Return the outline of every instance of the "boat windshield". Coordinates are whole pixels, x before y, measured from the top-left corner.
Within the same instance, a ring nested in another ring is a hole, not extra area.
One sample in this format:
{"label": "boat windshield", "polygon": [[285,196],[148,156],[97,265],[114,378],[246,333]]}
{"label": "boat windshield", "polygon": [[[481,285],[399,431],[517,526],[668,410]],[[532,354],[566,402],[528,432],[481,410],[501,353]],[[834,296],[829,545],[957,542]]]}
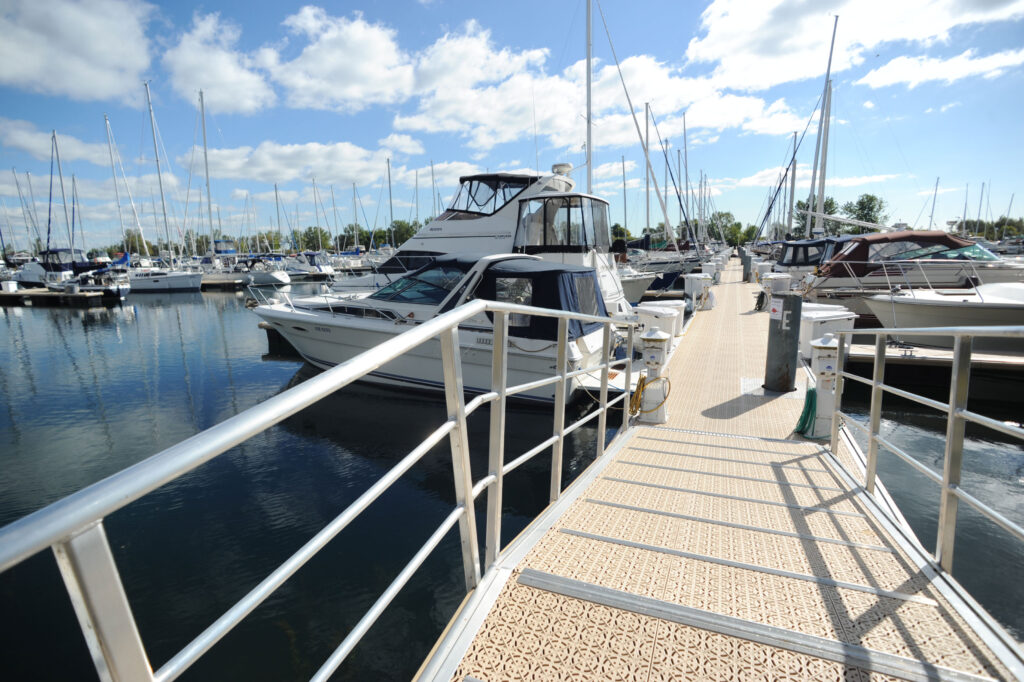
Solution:
{"label": "boat windshield", "polygon": [[428,305],[439,305],[465,276],[464,272],[457,268],[449,266],[438,266],[421,272],[414,276],[403,277],[370,295],[370,299],[394,302]]}
{"label": "boat windshield", "polygon": [[514,246],[516,250],[528,253],[553,252],[585,252],[591,249],[607,251],[610,245],[610,234],[606,203],[584,196],[569,196],[540,197],[520,202],[519,217]]}
{"label": "boat windshield", "polygon": [[529,177],[486,176],[465,179],[461,184],[448,210],[476,213],[483,215],[489,215],[495,213],[531,184],[536,179]]}

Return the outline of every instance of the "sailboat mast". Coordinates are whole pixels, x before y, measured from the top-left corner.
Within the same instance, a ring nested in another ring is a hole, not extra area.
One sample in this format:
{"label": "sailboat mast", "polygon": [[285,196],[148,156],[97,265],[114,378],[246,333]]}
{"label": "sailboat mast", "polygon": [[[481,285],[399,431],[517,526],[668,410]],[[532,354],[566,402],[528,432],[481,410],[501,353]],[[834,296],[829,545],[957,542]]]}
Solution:
{"label": "sailboat mast", "polygon": [[646,228],[650,229],[650,176],[651,170],[648,152],[649,148],[649,103],[645,103],[645,130],[644,143],[645,155],[647,157],[647,169],[645,175],[645,190],[646,222]]}
{"label": "sailboat mast", "polygon": [[826,73],[825,83],[821,99],[822,103],[820,114],[812,171],[810,192],[808,198],[805,228],[807,237],[811,237],[811,208],[815,195],[815,184],[817,173],[819,156],[822,148],[822,131],[825,120],[826,93],[829,87],[831,66],[838,20],[838,15],[835,16],[834,24]]}
{"label": "sailboat mast", "polygon": [[824,119],[823,127],[820,138],[822,143],[821,152],[821,161],[816,210],[817,214],[815,225],[815,232],[824,233],[823,221],[824,205],[825,179],[827,164],[828,141],[830,122],[831,94],[832,92],[830,79],[826,84],[824,107],[823,111]]}
{"label": "sailboat mast", "polygon": [[392,194],[391,175],[390,158],[386,158],[387,166],[387,175],[389,199],[390,230],[394,230],[393,205]]}
{"label": "sailboat mast", "polygon": [[935,187],[933,193],[933,199],[931,211],[929,221],[929,230],[932,229],[934,216],[935,204],[936,206],[937,192],[940,178],[937,176]]}
{"label": "sailboat mast", "polygon": [[155,125],[155,117],[151,101],[151,95],[148,81],[144,81],[147,98],[147,103],[150,117],[156,167],[157,169],[158,183],[161,199],[161,204],[166,237],[169,247],[170,241],[169,228],[163,187]]}
{"label": "sailboat mast", "polygon": [[436,186],[434,166],[432,159],[430,162],[431,172],[431,184],[432,206],[432,217],[436,218],[438,214],[438,208],[436,198]]}
{"label": "sailboat mast", "polygon": [[418,182],[418,168],[415,172],[415,182],[414,186],[415,204],[415,222],[419,224],[419,205]]}
{"label": "sailboat mast", "polygon": [[792,233],[794,213],[796,170],[797,133],[797,132],[793,132],[793,155],[790,167],[790,177],[789,208],[787,224],[787,233]]}
{"label": "sailboat mast", "polygon": [[282,248],[281,225],[281,217],[279,200],[278,187],[277,182],[274,185],[275,198],[275,202],[277,217],[278,248]]}
{"label": "sailboat mast", "polygon": [[592,194],[592,99],[591,95],[592,67],[592,0],[587,0],[586,5],[586,120],[586,155],[587,177],[587,193]]}
{"label": "sailboat mast", "polygon": [[126,239],[119,196],[118,185],[113,155],[112,134],[108,116],[104,114],[108,143],[108,152],[110,160],[112,176],[114,187],[115,197],[122,234],[122,240]]}
{"label": "sailboat mast", "polygon": [[56,157],[62,200],[71,251],[72,262],[74,259],[74,238],[71,226],[71,221],[68,213],[59,152],[59,146],[57,141],[55,129],[52,134],[53,147]]}
{"label": "sailboat mast", "polygon": [[623,193],[623,208],[624,212],[623,221],[623,229],[625,234],[628,234],[627,222],[628,222],[626,181],[626,171],[624,155],[621,157],[622,161]]}
{"label": "sailboat mast", "polygon": [[[335,236],[336,243],[332,245],[336,249],[340,247],[344,243],[343,237],[343,233],[340,228],[333,184],[330,188],[332,204],[332,209],[334,216],[334,223],[336,238]],[[338,241],[342,242],[342,244],[336,242]]]}
{"label": "sailboat mast", "polygon": [[205,121],[205,110],[204,99],[202,89],[199,92],[199,100],[201,112],[201,122],[203,138],[205,181],[207,192],[207,203],[209,227],[212,240],[213,231],[212,210],[212,196],[210,190],[206,128]]}
{"label": "sailboat mast", "polygon": [[980,226],[982,210],[983,201],[985,192],[985,183],[982,183],[981,192],[979,199],[979,205],[975,229],[976,234]]}

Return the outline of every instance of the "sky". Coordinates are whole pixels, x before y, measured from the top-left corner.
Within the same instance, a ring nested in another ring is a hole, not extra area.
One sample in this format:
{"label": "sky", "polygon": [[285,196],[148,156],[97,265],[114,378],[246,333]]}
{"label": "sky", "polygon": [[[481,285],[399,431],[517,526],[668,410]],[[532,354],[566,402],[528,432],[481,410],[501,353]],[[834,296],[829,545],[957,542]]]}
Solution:
{"label": "sky", "polygon": [[[78,199],[75,221],[84,227],[88,248],[113,244],[138,221],[151,241],[165,231],[144,82],[150,83],[170,233],[208,230],[202,138],[198,101],[203,90],[213,222],[230,235],[277,228],[279,206],[282,229],[317,224],[331,229],[357,221],[382,226],[390,220],[424,220],[450,199],[460,176],[480,172],[549,170],[554,163],[571,162],[578,189],[586,191],[585,0],[505,3],[422,0],[309,4],[216,0],[200,5],[122,0],[0,0],[0,231],[24,249],[31,187],[40,232],[50,225],[52,245],[66,246],[73,177]],[[887,201],[888,223],[944,227],[964,215],[992,219],[1024,212],[1024,0],[715,0],[708,2],[606,0],[593,6],[593,193],[610,201],[611,219],[637,234],[646,223],[644,158],[636,125],[644,129],[644,104],[650,103],[652,161],[657,184],[664,188],[666,147],[674,175],[684,144],[691,186],[705,176],[712,209],[732,212],[743,223],[758,223],[792,150],[794,131],[803,136],[797,155],[797,197],[807,195],[834,16],[839,16],[832,68],[832,111],[826,169],[826,193],[841,204],[869,192]],[[56,169],[51,184],[52,131],[56,131],[65,199]],[[673,190],[667,203],[670,222],[678,221],[679,203]],[[117,198],[104,114],[114,139]],[[664,220],[652,188],[650,223]],[[639,117],[634,124],[622,82]]]}

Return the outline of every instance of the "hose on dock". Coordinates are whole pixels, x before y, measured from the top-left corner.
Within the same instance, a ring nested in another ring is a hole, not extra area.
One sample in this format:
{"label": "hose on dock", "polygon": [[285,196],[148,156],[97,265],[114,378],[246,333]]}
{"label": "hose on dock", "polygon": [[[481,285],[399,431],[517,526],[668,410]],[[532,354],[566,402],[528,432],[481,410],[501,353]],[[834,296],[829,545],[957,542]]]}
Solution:
{"label": "hose on dock", "polygon": [[816,388],[808,386],[806,390],[803,409],[796,426],[793,431],[809,439],[820,439],[823,437],[817,437],[812,435],[814,430],[816,415]]}
{"label": "hose on dock", "polygon": [[[653,412],[666,403],[671,392],[671,381],[666,377],[658,377],[650,381],[648,381],[646,376],[640,376],[635,390],[630,398],[629,405],[629,412],[631,416],[636,416],[637,414]],[[662,401],[652,408],[647,410],[641,410],[644,390],[649,386],[659,381],[664,381],[666,385],[665,397]]]}

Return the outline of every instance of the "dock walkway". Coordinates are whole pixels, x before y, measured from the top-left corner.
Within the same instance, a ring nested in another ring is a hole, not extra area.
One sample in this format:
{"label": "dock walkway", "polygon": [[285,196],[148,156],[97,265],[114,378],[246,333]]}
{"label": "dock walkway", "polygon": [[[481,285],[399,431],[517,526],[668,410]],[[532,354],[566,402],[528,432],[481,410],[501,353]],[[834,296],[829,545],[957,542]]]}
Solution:
{"label": "dock walkway", "polygon": [[422,678],[479,681],[571,679],[675,680],[680,679],[1011,679],[1022,675],[1003,643],[985,635],[977,615],[964,607],[889,520],[882,518],[856,481],[858,469],[850,452],[831,453],[825,445],[791,436],[803,405],[802,392],[766,395],[762,388],[768,316],[752,312],[756,287],[741,282],[738,265],[730,264],[715,290],[716,308],[697,314],[670,363],[669,424],[633,428],[621,446],[596,462],[577,484],[509,549],[451,625],[422,671]]}

